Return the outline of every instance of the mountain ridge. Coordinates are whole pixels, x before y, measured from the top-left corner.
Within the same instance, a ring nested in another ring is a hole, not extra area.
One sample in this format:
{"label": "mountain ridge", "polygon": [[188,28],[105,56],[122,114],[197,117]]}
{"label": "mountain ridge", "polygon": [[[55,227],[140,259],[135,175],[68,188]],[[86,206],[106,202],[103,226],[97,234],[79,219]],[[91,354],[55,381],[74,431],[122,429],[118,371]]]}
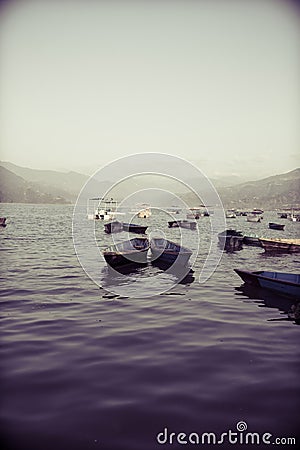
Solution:
{"label": "mountain ridge", "polygon": [[280,207],[300,207],[300,167],[293,170],[282,174],[276,174],[260,180],[246,182],[233,186],[222,188],[219,193],[225,207],[241,207],[245,206],[249,207],[262,207],[272,209]]}
{"label": "mountain ridge", "polygon": [[[59,172],[52,170],[34,169],[18,166],[9,162],[0,162],[0,202],[39,203],[72,203],[76,200],[79,193],[89,178],[88,176],[75,171],[65,172]],[[300,207],[300,167],[291,171],[270,176],[260,180],[248,181],[230,186],[218,186],[216,180],[211,180],[219,194],[225,208],[244,208],[259,207],[272,209],[283,207]],[[89,183],[89,192],[86,193],[87,197],[101,194],[106,191],[109,186],[109,182],[95,179]],[[195,201],[195,197],[185,194],[178,194],[191,202]],[[126,186],[118,191],[118,195],[126,195]],[[133,178],[131,189],[135,187]]]}

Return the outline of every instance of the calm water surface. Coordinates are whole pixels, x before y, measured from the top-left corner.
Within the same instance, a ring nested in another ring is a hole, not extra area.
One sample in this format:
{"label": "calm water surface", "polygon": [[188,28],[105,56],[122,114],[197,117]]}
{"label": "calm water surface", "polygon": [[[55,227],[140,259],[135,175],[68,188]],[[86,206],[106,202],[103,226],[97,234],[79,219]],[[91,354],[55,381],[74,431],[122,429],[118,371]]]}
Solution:
{"label": "calm water surface", "polygon": [[[212,432],[217,434],[236,429],[237,422],[245,421],[250,432],[271,433],[273,437],[298,437],[299,446],[300,415],[299,350],[300,326],[294,321],[292,301],[260,290],[246,290],[232,268],[279,270],[299,273],[300,255],[266,256],[261,248],[245,247],[242,251],[230,254],[224,253],[217,271],[203,286],[197,282],[201,265],[201,250],[194,266],[194,282],[179,284],[164,294],[142,299],[114,295],[100,288],[86,276],[76,257],[72,240],[72,207],[40,205],[1,205],[1,216],[7,216],[8,226],[0,232],[2,265],[1,282],[1,384],[2,388],[1,419],[2,448],[18,450],[60,450],[65,449],[144,450],[160,448],[197,448],[197,445],[159,445],[155,437],[166,427],[171,432],[199,433]],[[285,232],[267,230],[268,218],[277,221],[276,214],[269,212],[261,224],[246,223],[244,216],[227,223],[231,227],[268,236],[299,237],[300,223],[285,222]],[[96,223],[100,247],[107,244],[109,237],[104,237],[103,223]],[[147,268],[134,275],[138,278],[152,276],[155,284],[155,269]],[[206,223],[204,218],[199,221],[200,237],[205,238]],[[223,443],[219,448],[248,448],[243,446]]]}

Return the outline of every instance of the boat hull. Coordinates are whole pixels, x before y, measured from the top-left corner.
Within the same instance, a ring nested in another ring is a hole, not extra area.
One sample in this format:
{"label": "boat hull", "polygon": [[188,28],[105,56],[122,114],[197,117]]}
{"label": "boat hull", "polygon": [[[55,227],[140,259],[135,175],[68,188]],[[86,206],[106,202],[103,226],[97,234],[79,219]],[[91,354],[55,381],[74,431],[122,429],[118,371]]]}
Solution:
{"label": "boat hull", "polygon": [[110,253],[104,254],[104,257],[108,265],[114,268],[129,265],[143,265],[147,264],[147,250],[145,251],[134,251],[130,253],[128,252],[126,255],[122,254],[115,254],[114,252]]}
{"label": "boat hull", "polygon": [[257,237],[248,236],[244,236],[243,239],[243,244],[251,246],[255,246],[260,247],[262,246],[259,238]]}
{"label": "boat hull", "polygon": [[145,234],[148,227],[146,226],[142,226],[134,224],[123,223],[123,231],[133,232],[134,233],[141,234]]}
{"label": "boat hull", "polygon": [[178,253],[170,251],[165,251],[161,252],[160,250],[155,250],[151,249],[152,257],[152,262],[156,262],[163,263],[167,265],[171,265],[175,263],[180,265],[185,267],[188,263],[191,255],[188,253]]}
{"label": "boat hull", "polygon": [[300,298],[300,274],[292,274],[276,272],[258,271],[260,272],[250,272],[237,269],[234,269],[237,274],[241,277],[244,282],[255,286],[274,291],[283,295]]}
{"label": "boat hull", "polygon": [[139,234],[145,234],[146,230],[149,227],[145,226],[142,226],[134,224],[127,223],[123,223],[116,221],[117,222],[112,222],[104,225],[105,232],[108,234],[121,232],[124,231],[131,232]]}
{"label": "boat hull", "polygon": [[151,258],[152,262],[159,263],[163,263],[167,265],[171,265],[175,263],[181,266],[187,266],[190,258],[192,254],[192,251],[186,248],[167,240],[163,239],[156,239],[154,238],[150,240]]}
{"label": "boat hull", "polygon": [[123,230],[123,224],[119,222],[115,221],[117,222],[111,222],[107,224],[104,225],[105,234],[106,233],[108,234],[122,232]]}
{"label": "boat hull", "polygon": [[262,222],[261,221],[261,218],[256,216],[247,216],[247,222],[258,223]]}
{"label": "boat hull", "polygon": [[7,226],[6,222],[6,218],[4,217],[2,218],[0,218],[0,226],[4,228],[5,227]]}
{"label": "boat hull", "polygon": [[169,221],[168,224],[169,228],[176,228],[180,227],[182,228],[194,230],[196,229],[197,225],[195,222],[191,222],[182,220],[183,221],[178,220],[180,221]]}
{"label": "boat hull", "polygon": [[275,253],[299,253],[300,251],[300,240],[274,240],[260,239],[260,240],[262,246],[266,252]]}
{"label": "boat hull", "polygon": [[119,243],[104,251],[103,255],[108,265],[114,268],[121,267],[127,265],[144,265],[148,263],[147,258],[149,247],[149,242],[147,238],[135,238],[128,241],[123,242]]}
{"label": "boat hull", "polygon": [[241,250],[243,247],[243,236],[241,232],[234,230],[229,229],[231,230],[225,230],[225,231],[218,234],[219,243],[222,248],[224,248],[227,252]]}
{"label": "boat hull", "polygon": [[270,223],[269,222],[269,227],[270,229],[279,230],[284,230],[285,225],[284,224]]}

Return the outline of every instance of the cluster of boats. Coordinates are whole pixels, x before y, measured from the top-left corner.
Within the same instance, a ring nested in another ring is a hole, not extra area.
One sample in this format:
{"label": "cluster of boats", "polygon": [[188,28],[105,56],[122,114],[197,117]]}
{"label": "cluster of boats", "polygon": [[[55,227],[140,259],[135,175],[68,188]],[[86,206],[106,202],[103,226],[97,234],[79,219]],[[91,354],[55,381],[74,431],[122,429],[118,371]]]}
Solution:
{"label": "cluster of boats", "polygon": [[[114,233],[118,233],[123,231],[132,232],[140,234],[145,234],[148,227],[136,224],[131,223],[127,223],[116,221],[114,221],[104,225],[104,231],[108,234]],[[196,222],[189,221],[184,219],[185,220],[169,221],[168,224],[168,228],[178,228],[178,227],[192,230],[196,230],[197,226]]]}
{"label": "cluster of boats", "polygon": [[[163,238],[151,238],[149,241],[148,237],[135,237],[135,238],[122,242],[116,244],[103,251],[104,258],[108,265],[113,268],[118,268],[129,264],[140,265],[144,265],[148,264],[148,261],[162,263],[169,265],[176,263],[186,267],[192,254],[191,250],[173,242]],[[150,260],[148,257],[148,253],[150,250]]]}
{"label": "cluster of boats", "polygon": [[292,211],[284,212],[279,212],[277,213],[279,217],[279,218],[283,219],[287,219],[294,222],[300,222],[300,214],[299,210],[296,210],[292,209]]}
{"label": "cluster of boats", "polygon": [[[192,254],[191,250],[164,238],[151,238],[150,240],[146,237],[138,237],[113,245],[104,251],[103,255],[108,265],[115,268],[130,264],[140,265],[147,264],[150,259],[152,262],[163,263],[167,265],[171,265],[175,263],[186,267]],[[117,233],[124,231],[140,234],[145,234],[148,227],[137,224],[113,221],[104,225],[104,230],[106,234]],[[186,229],[195,230],[198,225],[194,222],[186,220],[169,221],[168,224],[169,228],[176,228],[180,227]],[[150,258],[148,253],[150,253]]]}
{"label": "cluster of boats", "polygon": [[243,244],[248,245],[262,247],[266,252],[273,253],[296,253],[300,252],[300,239],[281,239],[261,238],[257,236],[253,236],[243,235],[243,233],[234,229],[227,229],[218,235],[220,245],[227,251],[231,251],[240,250],[243,248]]}
{"label": "cluster of boats", "polygon": [[247,218],[246,220],[249,222],[259,222],[263,219],[262,215],[264,211],[260,209],[255,208],[251,211],[242,211],[234,208],[226,211],[225,215],[227,219],[233,219],[239,216],[246,216]]}
{"label": "cluster of boats", "polygon": [[[89,220],[105,220],[103,221],[114,220],[118,216],[126,215],[125,213],[118,210],[118,202],[112,198],[108,199],[100,197],[95,197],[88,200],[87,209],[87,215]],[[132,211],[136,217],[141,218],[148,218],[152,215],[151,209],[149,204],[140,204]],[[92,210],[90,204],[92,203]]]}
{"label": "cluster of boats", "polygon": [[[243,235],[241,231],[239,231],[228,229],[218,235],[220,245],[227,251],[231,252],[232,251],[240,250],[243,248],[243,244],[262,247],[266,252],[271,254],[290,253],[300,253],[300,239],[272,239],[260,238],[256,236],[251,236]],[[245,284],[273,291],[277,293],[292,297],[300,300],[300,275],[291,273],[266,271],[254,271],[252,272],[239,269],[234,269],[237,274],[241,277]]]}
{"label": "cluster of boats", "polygon": [[[256,222],[260,223],[263,218],[262,214],[265,212],[261,209],[255,208],[253,210],[249,211],[243,211],[233,208],[228,210],[227,210],[225,214],[227,219],[233,219],[238,217],[239,216],[246,216],[247,218],[246,217],[247,222]],[[285,212],[278,212],[277,214],[280,219],[288,219],[288,220],[296,222],[296,221],[300,221],[300,213],[292,209],[291,211]]]}
{"label": "cluster of boats", "polygon": [[[116,213],[116,204],[112,199],[105,202],[104,209],[96,209],[90,218],[111,221],[104,225],[104,231],[108,234],[126,231],[142,235],[113,245],[103,251],[104,258],[109,267],[119,270],[131,266],[135,267],[144,266],[150,264],[157,265],[161,264],[165,267],[171,267],[175,262],[180,266],[187,268],[192,254],[191,250],[165,238],[157,237],[149,238],[146,234],[147,226],[132,223],[128,223],[116,220],[116,215],[121,213]],[[242,250],[243,245],[257,246],[262,248],[269,253],[300,253],[300,239],[279,239],[263,238],[256,235],[245,235],[240,231],[233,229],[227,229],[218,235],[220,246],[226,251]],[[264,271],[247,271],[239,269],[234,269],[246,285],[262,288],[295,298],[300,299],[300,275],[291,273]],[[261,222],[263,210],[256,209],[246,212],[229,209],[226,213],[226,218],[234,218],[238,216],[246,216],[248,222]],[[194,230],[198,227],[195,220],[179,219],[167,222],[169,228],[182,228]],[[135,211],[135,216],[141,218],[148,218],[152,214],[149,205],[144,205]],[[208,211],[204,212],[192,207],[186,219],[197,219],[201,217],[210,215]],[[269,222],[268,227],[273,230],[284,230],[285,225],[281,223]],[[282,213],[279,217],[294,221],[298,220],[298,216],[291,213]],[[175,215],[180,213],[179,208],[173,211]]]}

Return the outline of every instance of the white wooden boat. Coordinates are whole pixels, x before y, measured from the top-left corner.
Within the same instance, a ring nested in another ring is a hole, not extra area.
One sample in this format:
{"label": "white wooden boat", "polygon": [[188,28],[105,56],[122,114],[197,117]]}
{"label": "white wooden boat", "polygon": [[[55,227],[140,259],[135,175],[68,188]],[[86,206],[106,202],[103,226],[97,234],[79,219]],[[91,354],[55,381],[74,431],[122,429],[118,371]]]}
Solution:
{"label": "white wooden boat", "polygon": [[152,215],[151,208],[149,204],[142,204],[137,206],[137,211],[136,213],[137,217],[142,218],[148,218]]}
{"label": "white wooden boat", "polygon": [[226,219],[232,219],[237,217],[236,214],[235,210],[227,210],[225,214]]}
{"label": "white wooden boat", "polygon": [[261,221],[261,217],[257,214],[249,214],[251,215],[247,215],[247,220],[246,218],[247,222],[249,222],[260,223]]}

